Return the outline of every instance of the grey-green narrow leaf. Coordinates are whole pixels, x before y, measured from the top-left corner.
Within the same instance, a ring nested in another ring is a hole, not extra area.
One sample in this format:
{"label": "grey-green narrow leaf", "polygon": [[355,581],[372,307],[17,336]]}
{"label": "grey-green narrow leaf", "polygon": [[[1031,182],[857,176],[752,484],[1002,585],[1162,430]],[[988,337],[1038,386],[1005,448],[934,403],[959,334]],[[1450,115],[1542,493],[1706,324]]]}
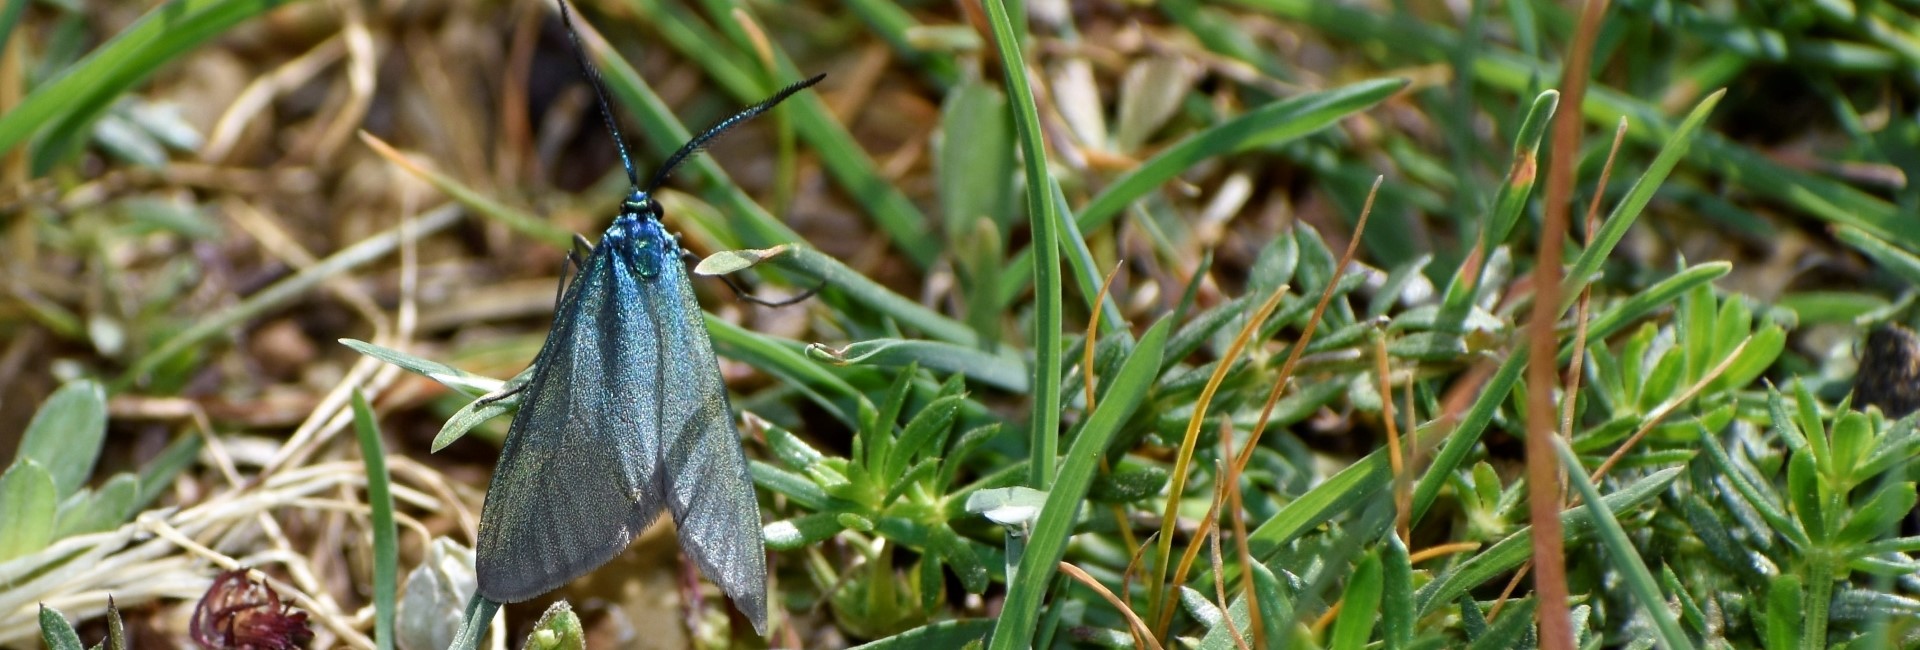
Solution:
{"label": "grey-green narrow leaf", "polygon": [[39,620],[43,641],[50,650],[82,650],[83,646],[76,632],[68,620],[57,610],[42,604],[39,608]]}

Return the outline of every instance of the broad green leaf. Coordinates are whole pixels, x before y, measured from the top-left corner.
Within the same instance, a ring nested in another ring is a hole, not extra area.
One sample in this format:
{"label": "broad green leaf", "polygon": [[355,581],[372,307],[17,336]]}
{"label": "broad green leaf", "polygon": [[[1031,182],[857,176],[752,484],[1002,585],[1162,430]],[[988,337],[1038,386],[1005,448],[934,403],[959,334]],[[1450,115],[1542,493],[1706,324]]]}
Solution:
{"label": "broad green leaf", "polygon": [[134,512],[139,496],[140,480],[131,473],[120,473],[113,477],[97,491],[93,491],[79,508],[59,515],[57,538],[113,529],[126,521]]}
{"label": "broad green leaf", "polygon": [[58,499],[53,478],[36,460],[24,458],[15,462],[4,474],[0,474],[0,522],[5,522],[0,528],[0,562],[39,551],[51,541],[55,528]]}
{"label": "broad green leaf", "polygon": [[36,460],[51,476],[60,499],[73,494],[83,486],[91,476],[105,437],[107,420],[105,392],[101,385],[91,380],[82,379],[67,383],[57,390],[44,402],[28,424],[16,458]]}

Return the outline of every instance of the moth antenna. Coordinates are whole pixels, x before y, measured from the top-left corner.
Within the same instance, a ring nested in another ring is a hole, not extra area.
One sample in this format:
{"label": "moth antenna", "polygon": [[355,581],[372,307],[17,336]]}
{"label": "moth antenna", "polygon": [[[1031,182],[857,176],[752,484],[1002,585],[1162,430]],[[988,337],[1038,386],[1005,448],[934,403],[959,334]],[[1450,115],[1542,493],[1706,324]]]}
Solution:
{"label": "moth antenna", "polygon": [[588,59],[584,47],[571,19],[570,11],[566,0],[556,0],[560,8],[561,16],[577,62],[594,89],[602,116],[615,144],[616,148],[632,187],[639,188],[638,178],[624,139],[617,125],[601,75]]}
{"label": "moth antenna", "polygon": [[819,74],[810,78],[785,87],[768,98],[717,123],[690,140],[664,162],[648,187],[649,192],[663,184],[674,169],[688,158],[698,153],[713,141],[731,129],[769,110],[797,92],[812,86],[824,79],[825,74]]}

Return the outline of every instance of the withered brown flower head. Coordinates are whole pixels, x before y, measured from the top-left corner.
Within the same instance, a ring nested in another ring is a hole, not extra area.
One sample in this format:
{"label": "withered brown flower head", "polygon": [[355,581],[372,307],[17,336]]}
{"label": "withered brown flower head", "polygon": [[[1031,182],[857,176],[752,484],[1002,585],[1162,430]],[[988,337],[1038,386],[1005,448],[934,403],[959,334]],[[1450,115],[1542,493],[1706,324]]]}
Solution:
{"label": "withered brown flower head", "polygon": [[212,650],[287,650],[301,647],[312,639],[306,613],[293,610],[291,605],[283,604],[277,593],[249,577],[247,568],[220,573],[195,608],[190,624],[191,637],[198,646]]}

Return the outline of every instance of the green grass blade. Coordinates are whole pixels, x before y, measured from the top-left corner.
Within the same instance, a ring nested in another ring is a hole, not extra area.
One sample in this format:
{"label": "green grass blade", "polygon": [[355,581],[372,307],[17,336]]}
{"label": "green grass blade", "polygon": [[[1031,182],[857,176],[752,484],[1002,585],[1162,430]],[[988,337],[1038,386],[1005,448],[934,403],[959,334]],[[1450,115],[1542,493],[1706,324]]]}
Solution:
{"label": "green grass blade", "polygon": [[[1417,617],[1424,617],[1440,607],[1452,602],[1470,589],[1511,571],[1531,556],[1530,526],[1518,529],[1506,538],[1435,578],[1416,593]],[[1655,472],[1601,498],[1600,502],[1617,516],[1652,500],[1667,490],[1671,483],[1684,472],[1684,468],[1670,468]],[[1592,515],[1585,507],[1562,510],[1561,519],[1568,544],[1574,543],[1590,534],[1594,526]]]}
{"label": "green grass blade", "polygon": [[1700,128],[1726,91],[1719,91],[1710,95],[1695,107],[1666,141],[1660,152],[1607,217],[1598,232],[1569,269],[1562,286],[1562,311],[1572,306],[1581,292],[1642,212],[1659,186],[1686,154]]}
{"label": "green grass blade", "polygon": [[1397,535],[1386,535],[1382,550],[1383,584],[1381,625],[1384,650],[1402,650],[1410,647],[1413,643],[1417,621],[1414,617],[1414,575],[1408,550]]}
{"label": "green grass blade", "polygon": [[[1537,96],[1522,123],[1517,135],[1508,172],[1496,193],[1493,207],[1481,227],[1479,250],[1483,260],[1510,235],[1522,215],[1537,179],[1538,164],[1537,153],[1548,123],[1557,106],[1560,96],[1558,92],[1549,90]],[[1464,274],[1456,275],[1444,299],[1445,311],[1463,318],[1480,286],[1480,282],[1487,268],[1485,262],[1475,266],[1471,276]]]}
{"label": "green grass blade", "polygon": [[874,312],[885,316],[930,338],[958,345],[972,345],[977,337],[968,326],[896,293],[837,260],[808,246],[792,245],[784,248],[780,263],[825,282],[831,290]]}
{"label": "green grass blade", "polygon": [[235,25],[281,4],[281,0],[177,0],[159,5],[55,79],[42,84],[0,119],[0,153],[9,152],[37,134],[44,134],[45,140],[33,156],[35,175],[43,174],[53,163],[73,152],[90,137],[91,124],[117,97],[187,51]]}
{"label": "green grass blade", "polygon": [[436,381],[447,387],[473,397],[478,397],[500,390],[505,382],[488,377],[473,374],[445,364],[354,339],[344,338],[337,342],[358,352]]}
{"label": "green grass blade", "polygon": [[374,639],[378,650],[392,650],[395,644],[394,631],[397,591],[397,529],[394,517],[394,503],[381,435],[373,413],[363,393],[357,389],[352,392],[352,406],[355,429],[366,470],[373,548],[373,594],[375,613]]}
{"label": "green grass blade", "polygon": [[448,650],[478,650],[484,641],[492,620],[502,606],[485,598],[476,592],[469,601],[463,617],[461,626]]}
{"label": "green grass blade", "polygon": [[1898,276],[1910,283],[1920,284],[1920,257],[1860,228],[1847,225],[1842,225],[1834,229],[1834,236],[1872,259],[1878,267]]}
{"label": "green grass blade", "polygon": [[724,356],[744,362],[766,372],[799,391],[848,426],[858,427],[860,410],[874,408],[862,393],[833,371],[807,358],[799,344],[762,335],[708,314],[703,314],[716,351]]}
{"label": "green grass blade", "polygon": [[[1122,209],[1203,160],[1260,146],[1275,146],[1317,132],[1353,114],[1368,109],[1407,86],[1405,79],[1382,79],[1362,82],[1271,103],[1193,134],[1172,145],[1113,182],[1080,209],[1075,218],[1077,227],[1084,233],[1096,230],[1110,222]],[[1032,249],[1018,254],[1009,266],[1008,278],[1016,278],[1026,274],[1032,263]],[[1027,286],[1018,281],[1010,281],[1002,288],[1002,305],[1010,302]]]}
{"label": "green grass blade", "polygon": [[1035,291],[1032,348],[1034,355],[1029,477],[1029,486],[1044,491],[1052,484],[1057,447],[1061,401],[1062,285],[1060,275],[1060,222],[1064,217],[1051,197],[1056,185],[1047,170],[1046,153],[1034,96],[1015,25],[1004,0],[993,0],[986,5],[1014,116],[1014,124],[1020,139],[1026,186],[1026,200],[1035,260],[1032,273]]}
{"label": "green grass blade", "polygon": [[1503,362],[1454,430],[1447,435],[1446,441],[1416,485],[1412,501],[1411,521],[1416,526],[1446,485],[1446,480],[1466,459],[1474,450],[1493,417],[1512,391],[1526,365],[1529,354],[1527,346],[1515,346],[1509,357]]}
{"label": "green grass blade", "polygon": [[854,647],[852,650],[918,650],[924,648],[953,649],[967,648],[969,644],[976,644],[986,639],[994,627],[994,619],[963,619],[932,623],[891,636]]}
{"label": "green grass blade", "polygon": [[1604,506],[1601,495],[1587,477],[1587,472],[1562,437],[1552,436],[1554,447],[1566,468],[1569,483],[1578,491],[1585,507],[1596,524],[1601,544],[1615,568],[1623,575],[1629,592],[1637,599],[1647,615],[1652,619],[1662,647],[1677,650],[1690,650],[1694,647],[1669,608],[1658,584],[1610,509]]}
{"label": "green grass blade", "polygon": [[1057,481],[1052,485],[1016,572],[1021,578],[1010,583],[991,647],[1001,649],[1025,648],[1029,644],[1045,591],[1064,552],[1076,518],[1101,459],[1115,436],[1143,401],[1161,367],[1161,354],[1173,323],[1164,318],[1145,333],[1119,371],[1070,448]]}
{"label": "green grass blade", "polygon": [[961,374],[970,380],[980,382],[1016,394],[1025,393],[1030,384],[1023,361],[1010,355],[987,353],[972,347],[940,342],[908,339],[872,339],[853,343],[835,350],[828,356],[817,347],[809,348],[809,354],[837,365],[870,365],[884,367],[903,368],[913,364],[946,374]]}
{"label": "green grass blade", "polygon": [[362,133],[362,141],[380,155],[444,193],[451,199],[480,215],[500,223],[515,231],[556,247],[565,248],[572,245],[573,234],[537,216],[499,202],[490,197],[447,175],[417,164],[405,155],[378,138]]}
{"label": "green grass blade", "polygon": [[1334,650],[1362,650],[1372,636],[1371,632],[1379,617],[1379,609],[1383,585],[1382,564],[1378,554],[1367,554],[1358,564],[1348,582],[1341,603],[1341,610],[1336,619],[1328,647]]}

